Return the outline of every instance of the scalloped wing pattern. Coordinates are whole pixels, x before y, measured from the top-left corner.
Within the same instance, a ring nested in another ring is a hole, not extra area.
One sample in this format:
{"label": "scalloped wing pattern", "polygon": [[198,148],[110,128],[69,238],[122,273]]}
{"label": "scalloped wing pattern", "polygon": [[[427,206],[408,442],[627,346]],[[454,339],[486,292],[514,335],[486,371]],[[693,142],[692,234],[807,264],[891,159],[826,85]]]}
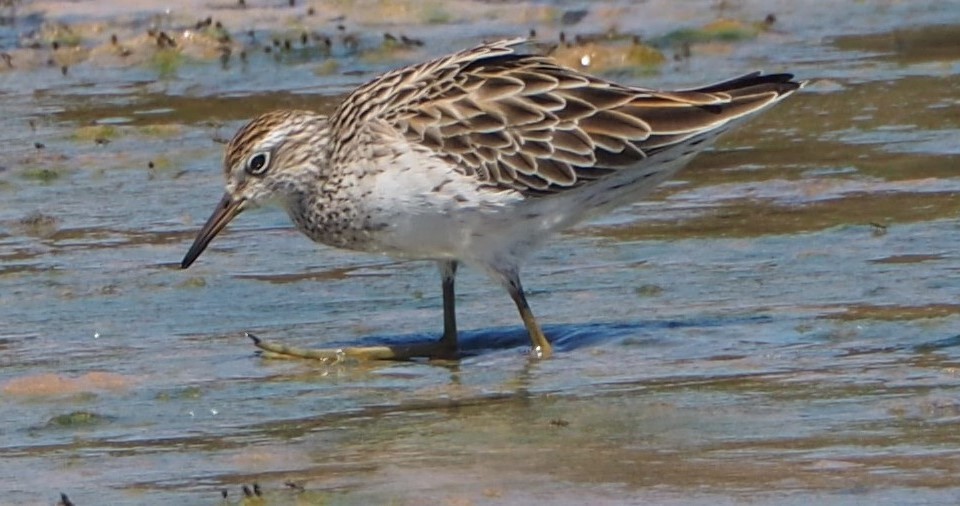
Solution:
{"label": "scalloped wing pattern", "polygon": [[757,72],[693,90],[661,91],[619,85],[566,68],[543,56],[514,54],[513,47],[524,42],[522,38],[491,43],[415,66],[392,71],[360,87],[346,99],[330,120],[338,142],[333,155],[347,149],[358,129],[367,121],[383,121],[399,131],[408,141],[421,144],[452,163],[465,174],[496,190],[512,189],[530,196],[556,193],[641,164],[647,157],[718,136],[730,122],[773,104],[802,86],[788,74],[761,75]]}

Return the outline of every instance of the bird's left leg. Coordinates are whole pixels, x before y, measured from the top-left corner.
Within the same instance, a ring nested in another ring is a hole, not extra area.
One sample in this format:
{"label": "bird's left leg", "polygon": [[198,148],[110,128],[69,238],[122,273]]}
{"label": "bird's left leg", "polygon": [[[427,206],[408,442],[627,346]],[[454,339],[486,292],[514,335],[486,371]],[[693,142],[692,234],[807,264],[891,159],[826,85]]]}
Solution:
{"label": "bird's left leg", "polygon": [[442,282],[444,333],[438,341],[392,345],[347,347],[335,349],[313,349],[293,347],[263,340],[251,334],[247,334],[262,351],[266,358],[299,358],[335,362],[349,359],[364,360],[409,360],[413,358],[421,358],[448,359],[457,357],[458,349],[458,334],[456,325],[454,280],[458,264],[452,260],[438,261]]}
{"label": "bird's left leg", "polygon": [[458,334],[456,321],[455,300],[455,277],[458,265],[457,261],[453,260],[443,260],[438,262],[438,266],[441,274],[442,284],[443,308],[443,320],[444,332],[439,342],[441,351],[445,351],[452,356],[458,352]]}

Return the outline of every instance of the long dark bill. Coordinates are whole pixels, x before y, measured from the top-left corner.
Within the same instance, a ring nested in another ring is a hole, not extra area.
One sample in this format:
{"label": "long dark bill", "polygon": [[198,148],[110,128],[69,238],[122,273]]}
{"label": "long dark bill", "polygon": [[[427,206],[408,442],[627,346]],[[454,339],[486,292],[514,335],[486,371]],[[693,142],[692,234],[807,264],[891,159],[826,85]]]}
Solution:
{"label": "long dark bill", "polygon": [[181,262],[181,268],[186,269],[194,262],[218,233],[237,215],[243,210],[243,200],[234,200],[229,194],[225,194],[217,206],[212,214],[203,226],[189,250]]}

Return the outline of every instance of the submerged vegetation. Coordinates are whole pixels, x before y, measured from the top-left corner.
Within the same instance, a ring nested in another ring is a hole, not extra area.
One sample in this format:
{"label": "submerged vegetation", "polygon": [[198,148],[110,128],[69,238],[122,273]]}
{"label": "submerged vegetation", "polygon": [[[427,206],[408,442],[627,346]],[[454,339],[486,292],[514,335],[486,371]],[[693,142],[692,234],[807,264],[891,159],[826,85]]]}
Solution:
{"label": "submerged vegetation", "polygon": [[28,168],[20,172],[20,177],[26,180],[39,182],[45,184],[50,184],[60,179],[64,171],[61,169],[48,168],[45,167],[41,168]]}

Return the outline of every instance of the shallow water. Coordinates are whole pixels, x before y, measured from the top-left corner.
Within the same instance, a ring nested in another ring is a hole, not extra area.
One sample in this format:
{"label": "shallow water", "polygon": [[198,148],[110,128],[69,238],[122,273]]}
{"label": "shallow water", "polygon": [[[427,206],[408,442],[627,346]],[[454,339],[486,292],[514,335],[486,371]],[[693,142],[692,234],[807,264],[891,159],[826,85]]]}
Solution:
{"label": "shallow water", "polygon": [[[274,107],[331,109],[345,91],[384,69],[502,34],[600,31],[619,16],[622,30],[652,39],[720,17],[761,21],[771,4],[745,1],[718,12],[711,2],[649,3],[640,8],[595,1],[581,24],[567,26],[528,5],[511,25],[479,2],[452,19],[423,26],[344,22],[361,37],[359,54],[334,46],[335,70],[305,49],[280,56],[251,50],[247,60],[185,62],[161,78],[157,66],[108,64],[94,59],[69,67],[21,64],[33,54],[17,47],[23,34],[56,17],[21,5],[17,24],[0,26],[0,39],[17,67],[0,71],[0,132],[6,156],[0,164],[0,443],[0,504],[52,504],[64,491],[77,504],[218,504],[222,488],[236,504],[243,485],[260,484],[268,504],[729,504],[749,502],[779,504],[955,504],[960,498],[960,278],[958,270],[960,118],[960,6],[952,2],[856,2],[831,4],[833,25],[823,25],[817,2],[778,3],[774,28],[743,40],[698,43],[682,58],[636,75],[608,68],[607,76],[648,86],[689,86],[757,68],[794,71],[812,85],[707,152],[653,198],[572,230],[538,253],[524,269],[531,303],[560,352],[543,363],[527,359],[527,339],[509,298],[479,272],[462,271],[458,307],[467,357],[455,364],[320,364],[257,358],[244,332],[300,346],[415,340],[435,336],[441,327],[439,281],[432,263],[399,261],[318,247],[298,235],[279,210],[244,213],[187,272],[177,267],[189,243],[221,194],[220,145],[245,118]],[[148,2],[130,2],[108,14],[93,7],[107,2],[50,3],[67,23],[101,23],[133,46],[157,9]],[[208,8],[239,34],[253,28],[260,42],[289,29],[291,11],[281,7],[249,10]],[[383,31],[421,35],[426,46],[383,56],[376,48]],[[171,32],[196,21],[173,13],[159,22]],[[337,23],[320,11],[310,23],[335,35]]]}

